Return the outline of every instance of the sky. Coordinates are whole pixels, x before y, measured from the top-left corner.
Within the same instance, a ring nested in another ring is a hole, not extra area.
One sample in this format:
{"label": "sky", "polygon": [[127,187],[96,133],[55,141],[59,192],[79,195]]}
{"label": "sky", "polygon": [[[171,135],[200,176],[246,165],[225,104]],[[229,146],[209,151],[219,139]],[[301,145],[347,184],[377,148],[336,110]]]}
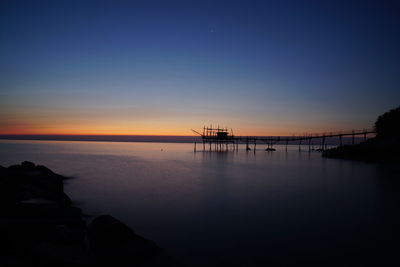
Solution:
{"label": "sky", "polygon": [[377,116],[400,105],[400,1],[394,1],[203,1],[34,1],[2,0],[0,4],[0,134],[110,134],[133,135],[193,135],[190,129],[201,130],[204,124],[232,128],[235,134],[248,135],[285,135],[342,130],[371,128]]}

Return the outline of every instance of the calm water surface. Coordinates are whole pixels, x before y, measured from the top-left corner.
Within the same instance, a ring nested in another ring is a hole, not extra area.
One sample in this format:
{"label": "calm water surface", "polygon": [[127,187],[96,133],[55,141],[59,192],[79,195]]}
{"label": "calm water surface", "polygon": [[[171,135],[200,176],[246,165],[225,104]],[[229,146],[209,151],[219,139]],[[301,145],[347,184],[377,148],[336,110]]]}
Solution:
{"label": "calm water surface", "polygon": [[399,235],[399,165],[383,165],[322,158],[319,152],[298,152],[297,146],[286,153],[282,148],[275,152],[268,152],[261,150],[246,152],[243,147],[239,152],[193,152],[193,144],[153,143],[81,142],[37,141],[0,141],[0,164],[6,166],[27,160],[47,166],[57,173],[75,178],[67,181],[66,191],[76,203],[87,215],[111,214],[129,225],[138,233],[153,240],[184,264],[196,266],[211,265],[228,265],[247,266],[270,263],[292,264],[297,263],[378,263],[399,261],[397,256]]}

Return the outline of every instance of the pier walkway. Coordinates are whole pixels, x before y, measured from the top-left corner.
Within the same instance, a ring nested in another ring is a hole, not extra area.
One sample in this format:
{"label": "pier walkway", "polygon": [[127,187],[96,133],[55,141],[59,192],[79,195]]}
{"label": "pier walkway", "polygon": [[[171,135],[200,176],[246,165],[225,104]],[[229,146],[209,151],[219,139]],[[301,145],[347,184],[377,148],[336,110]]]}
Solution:
{"label": "pier walkway", "polygon": [[[288,144],[295,143],[299,145],[299,150],[301,149],[301,145],[308,145],[308,150],[311,151],[314,145],[313,141],[318,141],[318,147],[317,151],[324,151],[327,147],[327,138],[338,138],[339,144],[341,147],[343,144],[343,137],[351,137],[351,143],[355,145],[355,137],[363,137],[364,142],[370,136],[377,132],[373,129],[353,130],[349,131],[327,132],[324,133],[308,134],[293,136],[234,136],[232,129],[230,132],[225,128],[214,128],[210,127],[203,127],[203,133],[200,133],[194,130],[193,131],[202,137],[203,150],[209,149],[222,150],[228,150],[231,148],[238,150],[239,144],[246,144],[246,150],[251,150],[250,146],[253,145],[253,149],[256,149],[257,144],[266,144],[267,146],[266,151],[274,151],[273,145],[278,143],[286,145],[286,151]],[[194,150],[196,151],[197,147],[195,142]]]}

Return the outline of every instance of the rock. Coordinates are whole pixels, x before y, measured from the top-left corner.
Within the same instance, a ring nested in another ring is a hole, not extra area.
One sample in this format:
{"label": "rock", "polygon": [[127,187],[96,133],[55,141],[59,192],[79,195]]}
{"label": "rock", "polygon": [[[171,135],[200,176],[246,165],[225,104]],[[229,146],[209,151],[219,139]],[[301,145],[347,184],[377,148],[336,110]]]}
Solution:
{"label": "rock", "polygon": [[87,229],[86,224],[83,220],[74,224],[71,223],[67,224],[60,224],[55,227],[55,231],[56,235],[55,236],[57,241],[61,243],[68,244],[83,244],[84,240],[85,240],[86,232]]}
{"label": "rock", "polygon": [[55,175],[40,175],[40,174],[33,177],[31,177],[31,181],[29,181],[30,183],[39,187],[44,190],[50,191],[53,192],[63,192],[63,181],[59,176]]}
{"label": "rock", "polygon": [[155,243],[138,235],[126,225],[109,215],[103,215],[95,218],[88,226],[88,237],[91,250],[93,251],[98,258],[100,262],[115,263],[124,263],[139,264],[151,260],[160,254],[161,250]]}
{"label": "rock", "polygon": [[57,242],[41,242],[34,245],[30,251],[28,255],[32,258],[31,262],[38,264],[45,264],[43,265],[52,264],[90,264],[95,264],[95,258],[89,252],[88,254],[83,245],[75,245],[65,244]]}
{"label": "rock", "polygon": [[21,185],[20,184],[20,189],[16,192],[16,196],[15,197],[17,202],[26,201],[32,199],[41,199],[39,198],[45,199],[56,202],[59,206],[70,206],[71,204],[71,199],[62,191],[49,190],[49,189],[44,187],[40,185],[33,184],[29,182]]}
{"label": "rock", "polygon": [[365,161],[368,162],[393,163],[400,163],[400,156],[399,152],[400,148],[400,106],[379,116],[375,123],[376,136],[359,144],[354,145],[342,146],[324,151],[323,156],[327,157],[336,158]]}
{"label": "rock", "polygon": [[25,161],[21,163],[21,168],[24,169],[33,169],[35,168],[35,164],[31,162],[27,161]]}
{"label": "rock", "polygon": [[400,138],[381,139],[377,138],[373,138],[359,144],[353,145],[342,146],[324,151],[323,154],[324,157],[337,158],[365,161],[366,162],[383,162],[387,163],[394,162],[400,162],[400,155],[398,152],[400,149]]}
{"label": "rock", "polygon": [[38,171],[43,175],[46,175],[57,176],[61,178],[63,178],[62,176],[55,173],[48,168],[44,166],[40,165],[38,165],[34,168]]}
{"label": "rock", "polygon": [[4,193],[0,198],[2,203],[6,202],[11,203],[28,200],[32,198],[42,198],[56,201],[60,206],[71,205],[71,200],[63,191],[63,176],[56,174],[44,166],[37,166],[33,163],[24,161],[21,165],[13,165],[6,169],[0,171],[0,193]]}
{"label": "rock", "polygon": [[130,239],[134,238],[136,234],[127,226],[115,218],[109,215],[102,215],[95,218],[89,225],[89,233],[93,239],[95,238],[100,240],[106,243],[120,243]]}
{"label": "rock", "polygon": [[64,177],[55,173],[46,167],[38,166],[31,162],[25,161],[18,165],[13,165],[7,168],[0,167],[0,206],[1,210],[0,219],[0,265],[7,263],[52,264],[89,264],[96,263],[121,264],[129,263],[133,265],[160,266],[176,266],[174,261],[161,253],[161,249],[153,242],[138,235],[126,225],[109,215],[105,215],[95,218],[89,226],[84,222],[81,209],[71,206],[71,199],[63,192],[63,183]]}

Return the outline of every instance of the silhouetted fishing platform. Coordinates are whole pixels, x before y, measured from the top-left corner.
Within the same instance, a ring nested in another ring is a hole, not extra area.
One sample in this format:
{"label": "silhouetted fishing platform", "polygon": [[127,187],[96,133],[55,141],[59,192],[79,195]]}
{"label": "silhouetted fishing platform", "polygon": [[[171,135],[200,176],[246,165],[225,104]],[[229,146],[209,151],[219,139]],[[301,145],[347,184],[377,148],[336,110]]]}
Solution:
{"label": "silhouetted fishing platform", "polygon": [[[324,151],[327,147],[327,138],[338,138],[339,144],[341,147],[343,144],[343,137],[351,137],[351,142],[354,146],[356,137],[362,137],[366,141],[368,135],[377,133],[374,129],[369,129],[345,131],[331,132],[320,133],[289,136],[234,136],[232,128],[230,131],[226,128],[221,128],[219,127],[215,128],[211,127],[203,127],[203,133],[193,130],[191,130],[202,137],[203,151],[210,150],[223,151],[234,150],[238,151],[239,147],[239,144],[246,144],[246,151],[253,150],[249,147],[252,145],[255,152],[257,145],[267,145],[266,151],[274,151],[273,145],[278,143],[281,144],[285,144],[287,150],[288,145],[295,143],[299,145],[299,151],[302,145],[308,145],[308,150]],[[194,145],[194,150],[197,151],[197,142]],[[314,149],[314,145],[318,145],[318,149]],[[314,143],[313,141],[319,141],[318,143]]]}

